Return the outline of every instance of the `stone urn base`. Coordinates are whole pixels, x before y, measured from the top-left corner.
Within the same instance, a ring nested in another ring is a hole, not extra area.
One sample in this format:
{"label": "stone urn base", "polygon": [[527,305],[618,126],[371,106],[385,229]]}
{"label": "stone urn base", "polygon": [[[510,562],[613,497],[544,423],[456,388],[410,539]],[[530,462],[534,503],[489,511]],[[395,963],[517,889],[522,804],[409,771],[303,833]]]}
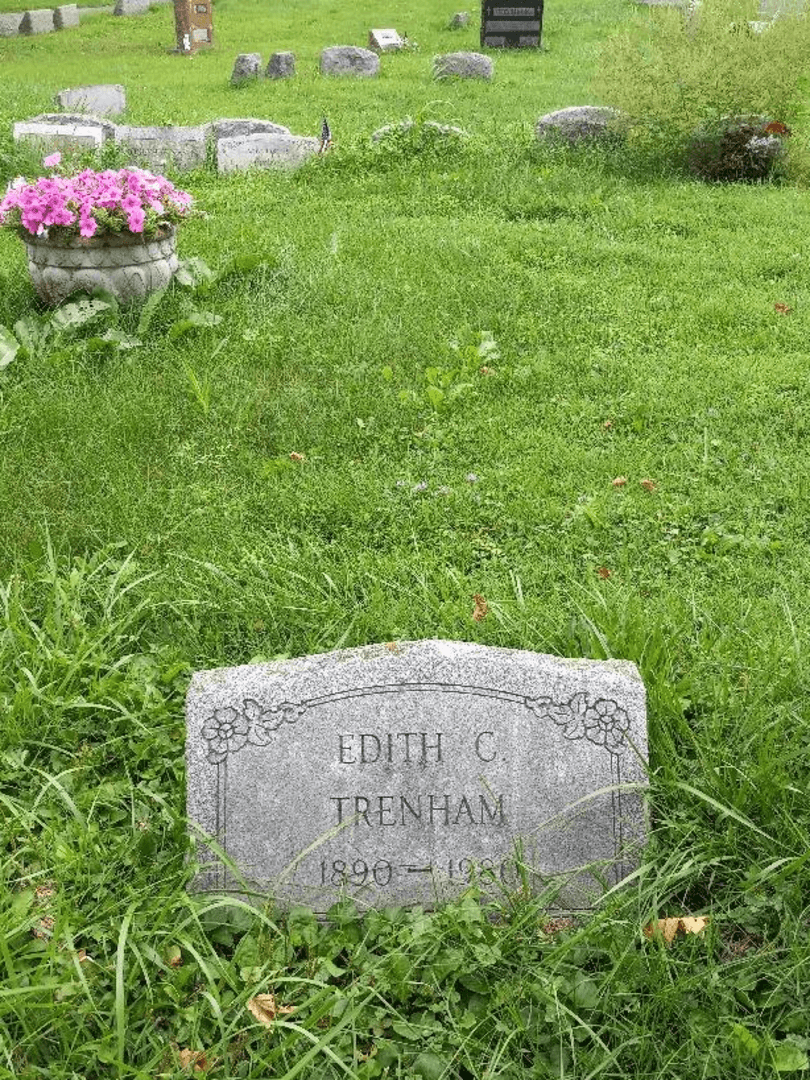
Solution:
{"label": "stone urn base", "polygon": [[151,293],[168,285],[178,267],[175,229],[169,227],[150,241],[129,233],[101,237],[56,239],[28,235],[24,237],[31,280],[40,299],[50,306],[57,305],[73,293],[100,288],[109,291],[123,304],[143,299]]}

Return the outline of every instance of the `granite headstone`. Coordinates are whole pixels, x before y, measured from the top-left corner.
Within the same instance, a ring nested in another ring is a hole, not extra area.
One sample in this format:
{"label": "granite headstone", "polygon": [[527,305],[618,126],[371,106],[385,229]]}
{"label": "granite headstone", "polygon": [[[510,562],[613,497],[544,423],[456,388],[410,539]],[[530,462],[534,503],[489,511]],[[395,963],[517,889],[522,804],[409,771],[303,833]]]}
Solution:
{"label": "granite headstone", "polygon": [[78,27],[80,24],[79,12],[77,4],[58,5],[54,10],[54,25],[57,30],[61,30]]}
{"label": "granite headstone", "polygon": [[250,80],[260,79],[262,58],[260,53],[247,53],[238,55],[235,60],[231,76],[231,85],[239,85]]}
{"label": "granite headstone", "polygon": [[15,142],[28,142],[36,144],[39,150],[45,153],[57,151],[82,151],[99,149],[107,139],[104,129],[96,124],[75,123],[71,122],[50,123],[36,121],[17,122],[13,126],[13,137]]}
{"label": "granite headstone", "polygon": [[20,28],[20,34],[25,35],[34,35],[51,32],[55,31],[54,14],[53,9],[37,9],[25,11]]}
{"label": "granite headstone", "polygon": [[482,47],[512,48],[531,47],[539,47],[541,42],[543,11],[543,0],[525,1],[518,5],[506,3],[502,0],[483,0],[482,7],[480,42]]}
{"label": "granite headstone", "polygon": [[115,131],[115,143],[126,150],[131,157],[131,162],[159,173],[172,166],[178,170],[188,170],[204,166],[207,156],[208,126],[186,127],[138,127],[118,125]]}
{"label": "granite headstone", "polygon": [[373,29],[369,30],[368,48],[378,53],[402,50],[404,43],[398,32],[394,29]]}
{"label": "granite headstone", "polygon": [[379,56],[369,49],[353,46],[332,46],[322,50],[320,61],[320,70],[322,75],[333,75],[363,77],[372,77],[378,75],[380,64]]}
{"label": "granite headstone", "polygon": [[0,14],[0,37],[11,37],[19,35],[25,14],[23,11],[16,13],[4,13]]}
{"label": "granite headstone", "polygon": [[119,84],[98,84],[71,88],[60,91],[56,96],[56,103],[59,108],[68,111],[78,110],[101,116],[108,115],[119,115],[126,110],[126,99],[125,88]]}
{"label": "granite headstone", "polygon": [[317,138],[267,131],[250,134],[219,138],[216,143],[217,169],[222,174],[257,167],[268,169],[285,169],[298,167],[307,159],[318,152],[320,144]]}
{"label": "granite headstone", "polygon": [[[363,905],[430,904],[455,896],[476,878],[484,891],[528,885],[534,891],[558,887],[557,907],[589,907],[605,888],[623,880],[637,864],[646,833],[643,791],[646,781],[647,742],[644,686],[634,665],[624,661],[567,660],[529,652],[436,640],[374,646],[285,661],[195,673],[187,697],[188,816],[198,836],[202,869],[196,888],[270,897],[283,904],[303,903],[323,912],[343,894]],[[204,840],[213,837],[238,870],[228,870]]]}
{"label": "granite headstone", "polygon": [[266,77],[270,79],[279,79],[291,77],[295,75],[296,67],[296,61],[295,54],[289,50],[272,53],[269,59],[266,71]]}
{"label": "granite headstone", "polygon": [[439,80],[447,78],[463,78],[491,80],[494,72],[494,64],[491,58],[480,53],[463,51],[434,56],[433,62],[433,74],[435,79]]}

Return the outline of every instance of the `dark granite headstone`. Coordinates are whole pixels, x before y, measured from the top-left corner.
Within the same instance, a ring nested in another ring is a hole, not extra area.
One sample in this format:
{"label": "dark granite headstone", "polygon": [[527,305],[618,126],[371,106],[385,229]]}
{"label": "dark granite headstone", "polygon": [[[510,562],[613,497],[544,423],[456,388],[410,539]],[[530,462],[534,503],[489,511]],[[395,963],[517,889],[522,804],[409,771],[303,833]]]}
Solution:
{"label": "dark granite headstone", "polygon": [[528,3],[510,3],[503,0],[483,0],[482,6],[480,42],[482,47],[503,48],[539,47],[541,43],[543,10],[543,0],[534,0]]}

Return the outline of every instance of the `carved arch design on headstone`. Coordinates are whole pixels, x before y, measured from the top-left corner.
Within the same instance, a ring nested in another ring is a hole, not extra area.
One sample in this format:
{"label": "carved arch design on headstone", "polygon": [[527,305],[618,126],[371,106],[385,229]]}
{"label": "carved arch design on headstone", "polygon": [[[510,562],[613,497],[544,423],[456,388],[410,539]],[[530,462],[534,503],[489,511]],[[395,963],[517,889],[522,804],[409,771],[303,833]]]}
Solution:
{"label": "carved arch design on headstone", "polygon": [[560,701],[547,697],[530,698],[524,695],[482,687],[450,683],[402,682],[335,692],[300,702],[285,701],[264,706],[251,697],[243,699],[241,708],[229,706],[216,709],[203,723],[202,734],[208,744],[207,761],[218,766],[247,745],[265,746],[284,724],[294,724],[310,709],[330,702],[368,696],[406,692],[452,693],[494,698],[519,704],[530,710],[540,720],[550,722],[562,729],[565,738],[572,741],[584,739],[604,748],[613,756],[619,756],[626,748],[626,734],[631,726],[628,712],[614,700],[582,692]]}

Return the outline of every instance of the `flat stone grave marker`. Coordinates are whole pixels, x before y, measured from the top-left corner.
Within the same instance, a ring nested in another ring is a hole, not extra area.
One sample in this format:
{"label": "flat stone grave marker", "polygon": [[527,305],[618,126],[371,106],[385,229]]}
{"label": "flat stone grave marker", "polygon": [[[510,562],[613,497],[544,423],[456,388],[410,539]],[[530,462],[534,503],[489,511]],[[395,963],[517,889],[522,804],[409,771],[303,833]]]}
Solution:
{"label": "flat stone grave marker", "polygon": [[0,37],[7,37],[18,36],[25,16],[25,12],[19,12],[15,13],[4,13],[0,14]]}
{"label": "flat stone grave marker", "polygon": [[115,130],[115,143],[125,148],[134,162],[158,173],[172,166],[179,170],[188,170],[201,167],[206,163],[208,126],[184,127],[178,126],[156,127],[139,127],[118,125]]}
{"label": "flat stone grave marker", "polygon": [[103,127],[98,125],[75,123],[46,123],[31,121],[14,123],[13,136],[15,142],[27,141],[36,143],[43,151],[72,151],[97,150],[106,142],[106,135]]}
{"label": "flat stone grave marker", "polygon": [[53,9],[34,9],[25,11],[20,28],[20,35],[34,35],[52,32],[55,30],[54,15]]}
{"label": "flat stone grave marker", "polygon": [[54,25],[57,30],[61,30],[78,27],[80,24],[79,12],[77,4],[59,5],[54,10]]}
{"label": "flat stone grave marker", "polygon": [[119,115],[126,110],[126,97],[125,88],[119,84],[97,84],[64,89],[56,95],[56,103],[59,108],[68,111],[84,111],[96,115]]}
{"label": "flat stone grave marker", "polygon": [[483,0],[482,7],[480,41],[481,47],[539,47],[541,42],[543,11],[543,0],[536,0],[530,3],[511,4],[498,0]]}
{"label": "flat stone grave marker", "polygon": [[403,48],[404,43],[398,32],[394,29],[373,29],[369,30],[368,48],[379,53],[399,50]]}
{"label": "flat stone grave marker", "polygon": [[364,906],[435,903],[459,894],[474,879],[489,894],[527,884],[537,893],[551,882],[559,888],[558,907],[584,908],[635,868],[646,834],[643,800],[647,754],[645,690],[635,665],[624,661],[566,660],[530,652],[435,640],[372,646],[291,660],[194,673],[187,699],[188,815],[193,827],[215,840],[237,870],[228,869],[201,839],[198,851],[205,868],[195,882],[197,888],[272,898],[282,904],[303,903],[322,913],[344,895]]}
{"label": "flat stone grave marker", "polygon": [[253,133],[219,138],[216,143],[217,168],[220,173],[227,173],[255,167],[268,168],[294,168],[300,166],[309,157],[318,152],[320,143],[317,138],[293,135],[289,133],[266,131],[258,131]]}

